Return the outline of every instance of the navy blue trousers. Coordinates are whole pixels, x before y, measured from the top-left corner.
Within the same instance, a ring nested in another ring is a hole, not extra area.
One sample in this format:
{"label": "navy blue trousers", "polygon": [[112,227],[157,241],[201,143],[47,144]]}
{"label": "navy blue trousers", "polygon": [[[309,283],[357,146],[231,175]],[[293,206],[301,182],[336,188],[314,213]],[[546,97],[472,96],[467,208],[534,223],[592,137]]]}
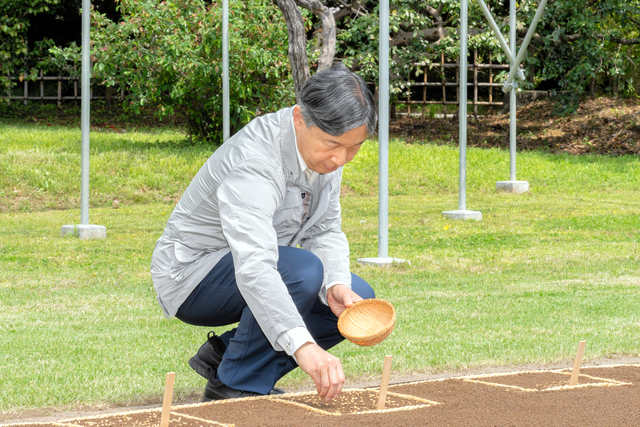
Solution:
{"label": "navy blue trousers", "polygon": [[[228,254],[219,261],[179,308],[176,317],[182,321],[193,325],[211,327],[224,326],[239,322],[238,327],[220,335],[227,347],[216,376],[225,384],[234,389],[264,394],[268,394],[277,381],[297,366],[295,360],[283,351],[276,351],[266,338],[237,288],[232,255]],[[336,345],[344,339],[337,330],[337,318],[326,305],[321,302],[317,296],[323,283],[323,267],[321,261],[311,252],[297,248],[281,246],[279,250],[278,270],[311,335],[319,346],[326,350]],[[374,292],[368,283],[352,273],[352,290],[364,299],[373,298]]]}

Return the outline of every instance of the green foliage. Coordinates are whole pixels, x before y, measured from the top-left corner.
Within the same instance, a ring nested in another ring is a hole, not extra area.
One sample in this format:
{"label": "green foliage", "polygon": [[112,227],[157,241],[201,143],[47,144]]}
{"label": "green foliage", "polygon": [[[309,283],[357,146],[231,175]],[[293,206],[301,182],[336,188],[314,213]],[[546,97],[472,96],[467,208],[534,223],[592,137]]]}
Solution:
{"label": "green foliage", "polygon": [[[123,88],[128,92],[127,106],[136,113],[144,106],[155,107],[160,117],[180,112],[187,118],[192,136],[219,141],[221,124],[221,0],[141,0],[96,0],[93,15],[93,52],[96,81]],[[554,89],[559,94],[556,115],[567,115],[575,111],[591,81],[602,91],[634,96],[639,89],[640,69],[636,65],[640,44],[635,44],[640,34],[640,0],[564,1],[550,0],[525,58],[525,70],[532,73],[524,84],[525,89]],[[270,1],[241,2],[237,0],[230,3],[231,81],[231,128],[238,129],[255,115],[293,103],[293,93],[286,50],[288,37],[281,11]],[[459,57],[459,0],[397,0],[390,5],[390,36],[397,41],[399,33],[406,36],[404,42],[393,44],[390,50],[391,98],[405,97],[409,81],[420,78],[424,67],[439,62],[442,53],[449,62]],[[54,47],[49,39],[27,42],[26,36],[32,17],[74,10],[77,0],[7,0],[0,4],[0,83],[8,89],[14,84],[6,77],[26,73],[32,81],[40,71],[77,75],[79,71],[79,49],[76,45]],[[373,86],[378,82],[378,1],[359,1],[361,13],[347,16],[338,21],[336,58],[353,67]],[[480,61],[492,53],[494,62],[507,62],[477,2],[469,2],[469,9],[470,47],[479,49]],[[320,20],[303,8],[308,39],[307,51],[311,69],[315,66],[319,53]],[[517,3],[517,33],[522,40],[534,16],[540,0],[524,0]],[[509,11],[502,1],[489,1],[489,6],[503,34],[509,34]],[[438,28],[444,36],[436,42],[433,36]],[[500,72],[493,80],[500,83],[507,75]],[[429,39],[420,34],[430,28]],[[632,42],[621,45],[621,38]],[[117,2],[119,11],[112,10]]]}
{"label": "green foliage", "polygon": [[[636,1],[626,2],[614,0],[599,2],[581,0],[569,2],[549,2],[536,32],[544,35],[535,47],[535,53],[527,58],[527,64],[537,69],[536,81],[556,80],[561,94],[555,110],[557,115],[566,115],[574,113],[578,107],[580,98],[584,93],[589,82],[604,73],[619,86],[621,92],[631,96],[635,92],[631,77],[633,66],[632,58],[621,52],[619,44],[610,41],[614,39],[637,35],[638,27],[632,22],[621,17],[640,16],[640,3]],[[534,7],[530,5],[525,12],[532,16]]]}
{"label": "green foliage", "polygon": [[81,47],[77,46],[75,42],[73,42],[65,48],[61,48],[57,46],[54,46],[49,49],[50,56],[44,61],[50,68],[55,69],[63,73],[68,76],[75,77],[80,77],[82,68],[81,59]]}
{"label": "green foliage", "polygon": [[[638,45],[620,45],[619,39],[637,38],[639,33],[640,2],[617,0],[597,1],[581,0],[569,2],[552,0],[548,3],[524,62],[525,70],[535,73],[528,77],[523,87],[531,90],[543,84],[545,89],[556,88],[559,94],[556,113],[562,116],[574,112],[588,84],[594,79],[602,86],[614,81],[618,92],[628,95],[635,95],[638,73],[635,59],[638,55]],[[398,0],[390,6],[389,26],[392,40],[400,33],[407,34],[406,42],[390,47],[391,94],[396,97],[407,90],[407,81],[414,80],[422,73],[421,67],[440,61],[441,53],[451,62],[459,57],[459,18],[460,4],[458,0],[416,2],[409,0]],[[346,17],[339,25],[337,56],[350,66],[355,66],[370,83],[375,84],[378,79],[378,42],[379,34],[377,1],[360,2],[370,11],[367,15]],[[470,2],[468,27],[479,31],[470,32],[469,49],[478,49],[481,58],[492,54],[495,62],[508,62],[477,2]],[[519,39],[523,38],[535,15],[539,0],[518,1],[516,29]],[[509,30],[509,10],[501,3],[491,9],[497,24],[508,41]],[[439,25],[446,36],[436,42],[417,36],[422,29],[438,29]],[[499,83],[506,77],[506,73],[499,73],[494,80]],[[431,12],[440,9],[440,21]]]}
{"label": "green foliage", "polygon": [[[108,86],[114,86],[127,89],[126,103],[133,112],[139,113],[142,107],[148,105],[156,107],[160,118],[180,112],[186,117],[191,135],[196,138],[222,142],[222,72],[221,7],[217,1],[207,6],[202,0],[169,0],[158,3],[154,0],[123,0],[119,6],[123,16],[121,22],[113,22],[100,13],[93,11],[93,52],[96,62],[94,69],[95,78]],[[267,0],[261,0],[250,3],[231,2],[230,7],[230,112],[232,129],[239,129],[257,114],[272,111],[292,102],[292,83],[289,77],[286,47],[286,26],[277,8]]]}
{"label": "green foliage", "polygon": [[46,56],[46,52],[51,46],[51,41],[46,39],[37,42],[34,49],[28,50],[27,35],[30,24],[30,18],[37,14],[47,12],[59,2],[59,0],[3,0],[0,4],[0,86],[4,86],[7,92],[14,85],[8,77],[28,72],[28,79],[35,79],[39,62]]}
{"label": "green foliage", "polygon": [[[337,36],[337,55],[349,66],[356,66],[359,70],[359,74],[371,84],[377,84],[378,77],[379,27],[379,8],[376,2],[366,2],[367,6],[371,8],[371,12],[367,16],[348,17],[343,20],[342,27]],[[452,45],[434,47],[431,43],[420,38],[413,38],[407,45],[390,47],[390,56],[389,67],[392,74],[390,84],[390,92],[393,98],[406,89],[406,83],[417,62],[423,62],[427,63],[438,55],[441,50]],[[415,2],[401,0],[390,6],[389,27],[390,33],[394,34],[400,30],[408,32],[417,31],[423,28],[431,28],[434,24],[430,17],[421,12]]]}
{"label": "green foliage", "polygon": [[[407,83],[423,73],[422,67],[441,62],[441,54],[448,61],[455,61],[459,56],[459,35],[456,31],[459,21],[460,1],[443,1],[429,0],[421,3],[409,0],[400,0],[393,3],[390,8],[389,27],[392,39],[396,37],[399,32],[408,33],[406,42],[390,46],[390,90],[392,98],[396,98],[402,93],[406,95]],[[372,11],[366,16],[350,17],[345,18],[337,35],[338,42],[337,53],[347,65],[358,67],[360,74],[372,84],[378,83],[379,22],[377,2],[366,2]],[[482,56],[494,55],[494,61],[503,61],[504,57],[498,43],[489,31],[469,39],[469,49],[478,49]],[[470,7],[469,28],[483,28],[488,26],[476,3],[472,3]],[[417,36],[420,31],[426,29],[435,29],[440,26],[445,36],[436,42],[426,38]],[[427,12],[427,8],[437,9],[441,7],[441,22]]]}
{"label": "green foliage", "polygon": [[[579,0],[570,2],[564,1],[549,1],[535,32],[537,36],[532,41],[524,62],[525,70],[534,72],[525,83],[525,88],[534,89],[543,84],[545,88],[556,88],[558,99],[554,113],[560,117],[575,113],[589,83],[593,80],[603,86],[612,82],[616,85],[618,92],[628,96],[635,95],[634,75],[636,71],[634,56],[638,53],[638,47],[634,45],[622,47],[618,40],[638,37],[640,12],[640,2],[636,0],[632,1],[614,0],[600,1]],[[517,37],[522,38],[531,24],[539,2],[529,0],[517,3]],[[509,31],[508,16],[496,20],[506,36]],[[605,91],[612,90],[610,85]]]}

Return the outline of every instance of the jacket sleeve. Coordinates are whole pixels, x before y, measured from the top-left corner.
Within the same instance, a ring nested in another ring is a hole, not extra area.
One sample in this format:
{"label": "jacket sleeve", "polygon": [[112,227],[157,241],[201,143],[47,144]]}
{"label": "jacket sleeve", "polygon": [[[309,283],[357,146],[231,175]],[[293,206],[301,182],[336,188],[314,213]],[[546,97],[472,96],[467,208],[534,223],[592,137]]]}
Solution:
{"label": "jacket sleeve", "polygon": [[279,335],[296,327],[306,327],[277,270],[278,253],[277,236],[272,223],[272,219],[284,197],[284,180],[274,167],[265,161],[252,159],[237,165],[218,187],[217,192],[222,231],[233,256],[236,280],[238,288],[263,332],[273,347],[277,349],[276,342]]}
{"label": "jacket sleeve", "polygon": [[351,276],[349,262],[349,245],[346,237],[341,228],[341,218],[340,191],[341,172],[333,180],[328,207],[326,212],[320,220],[310,228],[306,238],[301,241],[301,246],[315,254],[322,262],[324,269],[324,276],[323,285],[318,296],[323,303],[327,304],[326,294],[329,287],[339,283],[351,287]]}

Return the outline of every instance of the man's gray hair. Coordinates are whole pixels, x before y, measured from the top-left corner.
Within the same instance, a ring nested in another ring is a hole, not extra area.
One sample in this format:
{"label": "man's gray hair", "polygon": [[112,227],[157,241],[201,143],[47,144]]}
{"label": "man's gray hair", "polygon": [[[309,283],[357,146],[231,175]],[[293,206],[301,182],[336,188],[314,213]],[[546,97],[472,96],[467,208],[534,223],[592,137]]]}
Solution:
{"label": "man's gray hair", "polygon": [[303,87],[298,104],[307,127],[316,126],[321,130],[333,136],[339,136],[366,123],[368,134],[374,134],[376,129],[377,115],[373,97],[364,80],[341,63],[335,63],[332,67],[316,73],[306,81]]}

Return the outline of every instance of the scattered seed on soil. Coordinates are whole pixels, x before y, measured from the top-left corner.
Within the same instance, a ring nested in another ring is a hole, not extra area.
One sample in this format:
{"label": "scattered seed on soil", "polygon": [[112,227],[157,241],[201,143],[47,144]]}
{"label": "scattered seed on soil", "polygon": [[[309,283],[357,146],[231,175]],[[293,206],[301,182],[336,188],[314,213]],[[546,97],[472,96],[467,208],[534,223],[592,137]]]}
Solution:
{"label": "scattered seed on soil", "polygon": [[[425,427],[448,426],[483,427],[507,426],[532,427],[559,425],[566,427],[584,427],[639,426],[640,419],[640,364],[583,368],[578,386],[548,390],[549,386],[561,381],[568,383],[570,376],[556,372],[530,372],[508,375],[474,376],[422,381],[389,386],[385,410],[376,412],[377,389],[355,390],[344,390],[339,398],[329,402],[324,402],[311,394],[283,395],[172,407],[170,427],[206,427],[210,426],[261,427],[301,426],[310,427],[375,427],[390,426]],[[157,409],[40,423],[22,423],[20,427],[158,427],[161,414]],[[496,386],[498,382],[505,385],[537,389],[530,392],[520,392],[511,388]],[[440,403],[421,406],[414,398]],[[413,398],[402,398],[396,394],[411,396]],[[484,381],[471,383],[470,379]],[[21,423],[14,418],[11,423]],[[9,421],[0,417],[0,422]]]}

